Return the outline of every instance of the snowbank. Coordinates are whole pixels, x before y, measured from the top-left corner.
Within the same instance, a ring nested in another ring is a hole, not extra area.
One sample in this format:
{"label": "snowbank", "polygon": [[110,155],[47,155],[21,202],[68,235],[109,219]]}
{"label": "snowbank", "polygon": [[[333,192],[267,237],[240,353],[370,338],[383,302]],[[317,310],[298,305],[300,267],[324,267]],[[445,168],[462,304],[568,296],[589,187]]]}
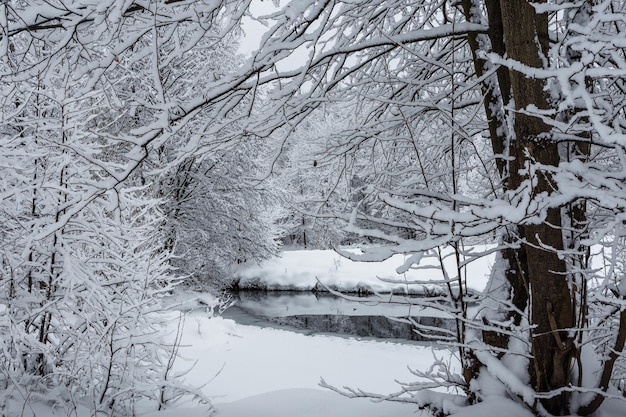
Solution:
{"label": "snowbank", "polygon": [[[316,289],[322,290],[324,286],[344,292],[355,292],[404,293],[419,294],[434,290],[439,286],[434,284],[444,279],[439,260],[432,252],[423,257],[418,268],[410,270],[400,275],[396,272],[406,261],[407,255],[397,254],[382,262],[356,262],[343,257],[331,250],[295,250],[283,252],[280,257],[267,260],[259,264],[248,264],[235,274],[235,281],[240,289],[282,290],[305,291]],[[466,266],[467,286],[481,291],[485,286],[495,255],[491,254],[475,259]],[[449,251],[444,253],[444,264],[447,274],[451,277],[457,276],[454,258]],[[476,247],[475,252],[489,251],[489,246]]]}

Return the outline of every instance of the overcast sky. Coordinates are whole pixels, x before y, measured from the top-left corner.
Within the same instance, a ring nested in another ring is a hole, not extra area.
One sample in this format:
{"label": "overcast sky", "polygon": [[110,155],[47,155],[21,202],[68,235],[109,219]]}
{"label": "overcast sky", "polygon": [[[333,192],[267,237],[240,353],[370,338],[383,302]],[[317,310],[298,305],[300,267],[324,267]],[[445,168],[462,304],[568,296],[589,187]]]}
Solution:
{"label": "overcast sky", "polygon": [[[249,18],[243,18],[243,27],[245,34],[241,41],[240,51],[248,56],[253,52],[257,50],[263,35],[268,28],[259,23],[259,22]],[[277,10],[277,9],[271,0],[256,0],[252,2],[251,13],[256,16],[261,16],[269,14]],[[283,0],[281,3],[285,3],[287,1]]]}

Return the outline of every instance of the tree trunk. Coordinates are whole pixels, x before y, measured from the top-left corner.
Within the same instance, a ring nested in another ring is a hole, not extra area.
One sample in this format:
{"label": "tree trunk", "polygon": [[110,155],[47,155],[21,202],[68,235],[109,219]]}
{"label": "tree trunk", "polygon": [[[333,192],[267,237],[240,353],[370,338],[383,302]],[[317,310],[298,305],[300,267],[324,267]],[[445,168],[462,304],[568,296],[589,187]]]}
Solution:
{"label": "tree trunk", "polygon": [[[510,104],[511,84],[509,72],[506,67],[499,67],[494,75],[485,78],[489,63],[483,58],[483,53],[494,52],[502,57],[506,55],[503,31],[502,17],[499,0],[485,0],[489,29],[486,35],[473,32],[468,34],[468,43],[472,52],[476,76],[482,79],[481,88],[484,98],[484,110],[487,118],[490,138],[493,151],[495,155],[516,155],[512,134],[507,132],[506,107]],[[508,317],[515,325],[519,325],[522,319],[520,312],[526,309],[528,301],[528,290],[525,248],[506,248],[502,250],[502,257],[507,263],[505,277],[511,288],[511,301],[517,310],[509,310]],[[519,185],[519,165],[517,160],[507,160],[503,157],[497,157],[496,166],[505,189],[509,188],[508,183],[512,181]],[[462,0],[463,12],[468,22],[482,24],[482,11],[478,0]],[[483,341],[497,348],[507,349],[509,337],[503,333],[491,330],[483,332]],[[511,243],[517,242],[524,233],[520,227],[511,227],[504,231],[504,242]]]}
{"label": "tree trunk", "polygon": [[[563,240],[561,226],[561,208],[545,208],[545,218],[541,223],[528,225],[523,228],[531,309],[530,314],[531,325],[535,326],[531,340],[533,358],[530,371],[534,388],[541,393],[568,386],[570,366],[574,352],[573,341],[567,332],[574,324],[573,309],[565,262],[556,251],[563,250]],[[531,77],[515,70],[510,70],[511,85],[516,112],[514,125],[515,133],[515,158],[520,168],[527,162],[556,167],[560,161],[557,145],[549,138],[550,127],[541,119],[520,111],[530,106],[540,109],[549,109],[543,80]],[[548,24],[546,15],[537,14],[527,0],[500,0],[506,50],[509,58],[529,68],[542,68],[548,47]],[[511,170],[509,185],[510,189],[517,189],[525,181],[532,180],[531,192],[534,197],[542,194],[549,195],[556,188],[549,173],[540,170],[533,173],[521,175]],[[542,401],[545,408],[552,414],[561,415],[569,412],[569,398],[565,392]]]}

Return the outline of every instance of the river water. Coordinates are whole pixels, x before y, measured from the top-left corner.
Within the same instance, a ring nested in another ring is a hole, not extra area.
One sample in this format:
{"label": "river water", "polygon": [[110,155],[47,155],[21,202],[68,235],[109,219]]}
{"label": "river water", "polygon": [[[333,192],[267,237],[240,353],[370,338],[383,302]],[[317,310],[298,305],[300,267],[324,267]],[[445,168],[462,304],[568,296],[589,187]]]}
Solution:
{"label": "river water", "polygon": [[411,341],[433,341],[432,335],[439,339],[454,328],[455,324],[451,316],[437,308],[418,306],[424,299],[388,295],[363,297],[339,296],[328,293],[294,292],[289,291],[240,291],[233,294],[234,304],[223,312],[223,317],[235,320],[241,324],[279,328],[311,334],[336,334],[372,338],[397,339]]}

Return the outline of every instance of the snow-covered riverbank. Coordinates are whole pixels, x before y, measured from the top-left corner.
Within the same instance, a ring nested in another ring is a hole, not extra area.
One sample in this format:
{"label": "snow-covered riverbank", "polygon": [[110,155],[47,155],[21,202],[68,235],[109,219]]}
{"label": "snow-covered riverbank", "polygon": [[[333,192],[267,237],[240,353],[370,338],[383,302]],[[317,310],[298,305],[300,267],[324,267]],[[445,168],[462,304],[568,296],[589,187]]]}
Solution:
{"label": "snow-covered riverbank", "polygon": [[[274,328],[243,325],[220,317],[213,318],[196,309],[187,315],[180,353],[185,360],[178,360],[177,367],[181,370],[192,368],[185,379],[188,384],[198,386],[206,384],[201,391],[211,398],[219,417],[330,417],[335,416],[386,417],[392,415],[399,417],[418,417],[422,413],[415,404],[376,402],[366,399],[349,399],[319,386],[321,378],[335,387],[348,387],[385,395],[397,392],[402,388],[398,381],[409,382],[418,379],[410,370],[426,370],[438,358],[454,367],[457,360],[449,349],[435,349],[424,343],[403,343],[327,335],[307,335]],[[384,282],[379,279],[433,280],[441,278],[441,272],[432,267],[398,276],[394,270],[405,261],[400,255],[379,263],[358,263],[342,257],[333,251],[285,251],[281,256],[256,265],[249,265],[238,272],[240,287],[305,291],[314,288],[317,282],[342,291],[352,291],[365,288],[375,291],[399,290],[401,284]],[[484,286],[489,269],[488,259],[472,264],[472,286],[477,289]],[[295,299],[306,298],[301,305],[288,305],[291,314],[311,314],[328,306],[311,305],[305,293]],[[169,417],[168,411],[149,416]],[[282,303],[280,307],[264,306],[268,310],[286,308]],[[365,305],[359,315],[369,311],[370,306]]]}
{"label": "snow-covered riverbank", "polygon": [[[174,366],[176,372],[186,373],[184,383],[191,387],[199,387],[203,395],[211,399],[217,417],[416,417],[429,415],[419,410],[416,403],[373,402],[368,399],[350,399],[319,386],[321,379],[338,388],[348,387],[378,394],[391,394],[400,391],[402,382],[412,382],[420,379],[410,371],[426,371],[436,360],[443,367],[457,368],[456,351],[421,343],[403,343],[327,335],[310,335],[288,331],[284,329],[241,324],[221,317],[213,317],[214,298],[206,294],[181,293],[167,301],[173,304],[173,311],[168,313],[170,335],[177,333],[180,311],[184,311],[180,356]],[[267,288],[279,287],[304,289],[307,278],[324,276],[325,282],[345,291],[364,281],[375,286],[379,276],[392,276],[400,258],[395,257],[383,263],[354,263],[330,251],[290,251],[277,258],[239,273],[243,276],[256,277],[256,282],[265,282]],[[495,394],[476,407],[463,408],[450,403],[450,412],[457,417],[481,417],[505,414],[509,417],[530,417],[529,411],[512,400],[498,394],[499,384],[493,383]],[[187,399],[163,411],[154,411],[153,406],[142,407],[140,417],[207,417],[210,409]],[[467,284],[475,288],[483,287],[490,268],[489,257],[472,264]],[[50,417],[68,415],[43,406],[25,410],[24,416]],[[607,401],[597,416],[610,417],[623,415],[620,402]],[[430,276],[436,279],[441,272],[432,268],[418,271],[420,281]],[[76,414],[80,417],[89,415],[88,410],[82,409]],[[302,306],[310,314],[313,307]]]}
{"label": "snow-covered riverbank", "polygon": [[[444,279],[439,256],[441,254],[443,263],[449,276],[456,276],[456,262],[452,252],[448,250],[441,253],[431,251],[423,256],[418,267],[402,273],[397,272],[409,258],[405,255],[397,254],[382,262],[356,262],[346,258],[331,250],[294,250],[282,252],[281,256],[267,260],[259,264],[248,264],[235,273],[235,281],[240,288],[245,289],[283,290],[304,291],[326,287],[346,292],[371,292],[420,293],[437,288],[432,284]],[[495,255],[491,251],[494,247],[483,245],[468,249],[468,253],[488,255],[475,258],[469,256],[464,260],[474,259],[468,262],[464,271],[468,287],[480,290],[485,287]]]}
{"label": "snow-covered riverbank", "polygon": [[[367,399],[349,399],[318,386],[321,379],[336,387],[349,387],[379,394],[391,394],[402,389],[398,382],[410,382],[418,379],[410,370],[426,370],[435,360],[434,355],[455,367],[456,359],[449,350],[433,349],[427,344],[389,342],[328,335],[305,335],[278,329],[242,325],[223,318],[211,318],[196,311],[187,316],[180,354],[187,359],[187,366],[196,361],[186,379],[190,385],[201,385],[210,381],[202,391],[212,398],[219,417],[330,417],[335,416],[386,417],[392,415],[399,417],[413,417],[421,415],[416,405],[390,402],[373,402]],[[322,285],[342,291],[421,292],[424,285],[412,286],[408,282],[441,280],[442,275],[436,258],[424,258],[424,268],[398,275],[395,270],[405,262],[405,257],[397,255],[383,262],[365,263],[351,261],[330,250],[292,250],[257,265],[247,265],[237,273],[240,288],[307,291]],[[486,257],[468,266],[468,285],[473,288],[484,288],[492,257]],[[326,306],[312,305],[306,299],[301,306],[289,304],[290,314],[312,313]],[[452,257],[446,257],[445,266],[455,268]],[[184,370],[186,362],[180,361],[177,366]],[[386,282],[382,280],[393,280],[406,282]],[[366,312],[371,306],[363,305]],[[273,306],[263,306],[272,310]]]}

